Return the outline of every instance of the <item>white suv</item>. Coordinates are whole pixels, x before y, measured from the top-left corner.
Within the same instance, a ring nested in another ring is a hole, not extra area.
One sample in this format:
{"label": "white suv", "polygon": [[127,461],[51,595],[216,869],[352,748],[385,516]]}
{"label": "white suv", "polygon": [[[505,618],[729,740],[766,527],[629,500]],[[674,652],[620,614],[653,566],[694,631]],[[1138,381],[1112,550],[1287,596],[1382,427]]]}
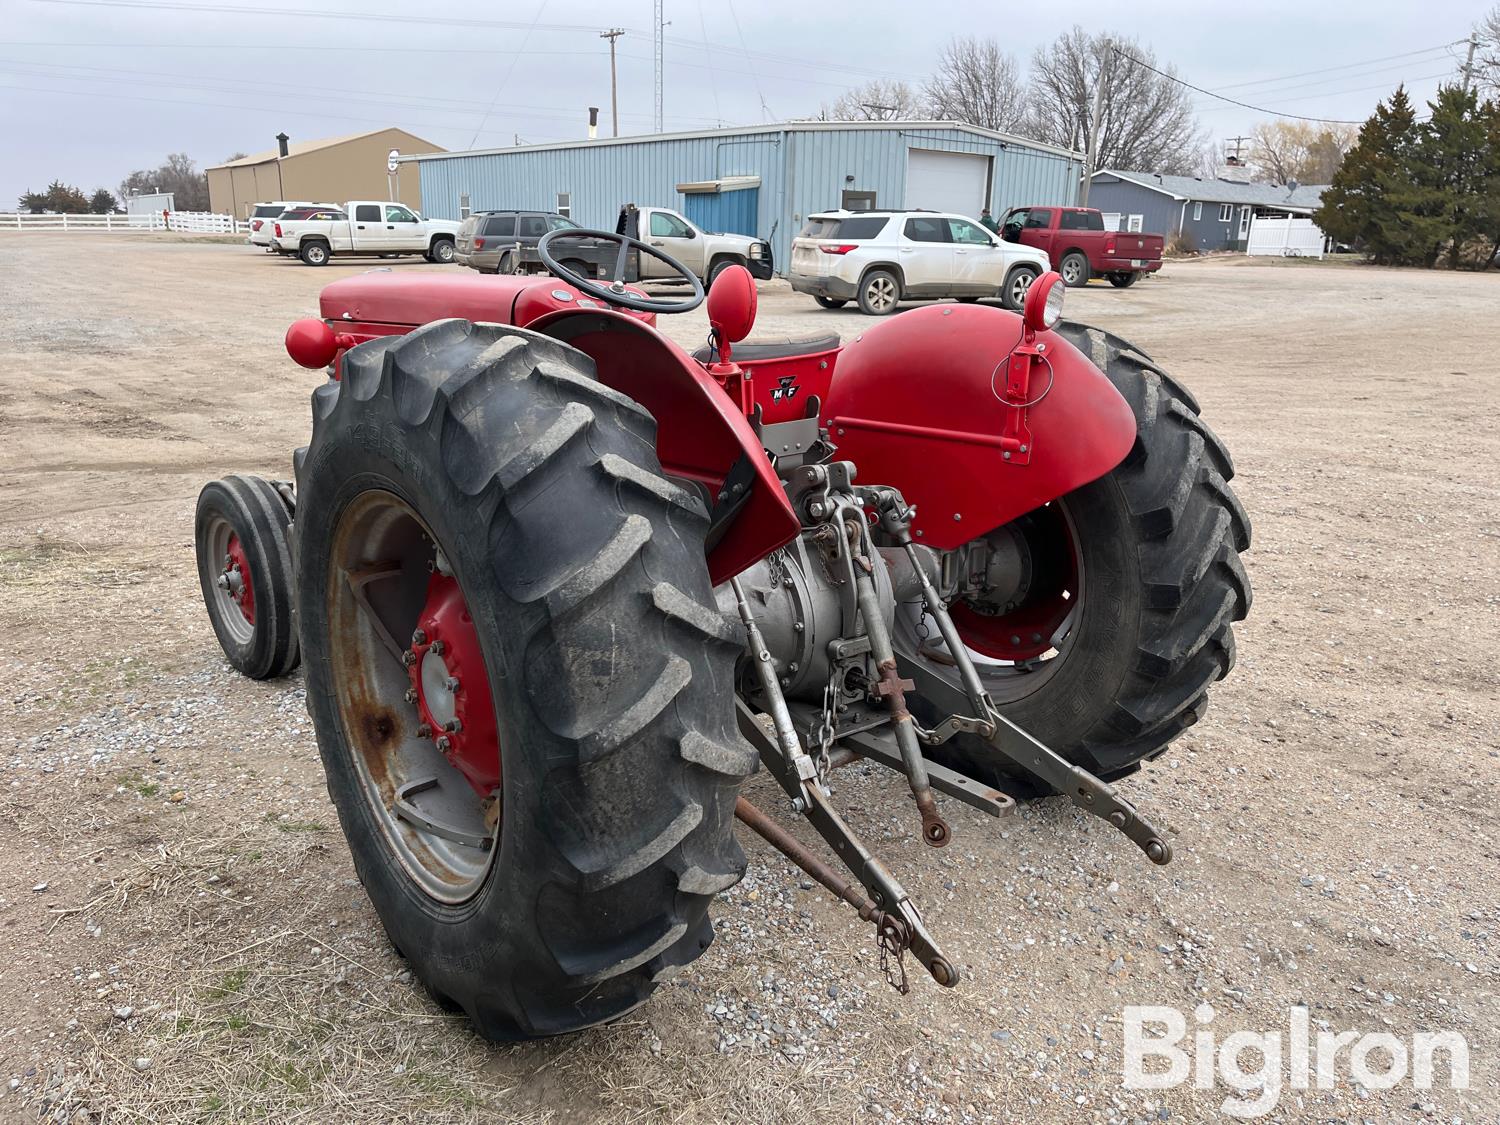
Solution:
{"label": "white suv", "polygon": [[273,201],[254,204],[248,217],[250,229],[247,241],[250,245],[258,247],[270,252],[274,221],[285,211],[294,207],[315,206],[312,201]]}
{"label": "white suv", "polygon": [[836,309],[855,299],[865,315],[893,314],[900,300],[953,297],[968,301],[998,296],[1007,308],[1020,311],[1030,284],[1052,267],[1046,253],[1031,247],[1005,242],[975,221],[956,214],[922,211],[838,211],[812,215],[793,242],[789,278],[793,290],[813,295],[823,308]]}

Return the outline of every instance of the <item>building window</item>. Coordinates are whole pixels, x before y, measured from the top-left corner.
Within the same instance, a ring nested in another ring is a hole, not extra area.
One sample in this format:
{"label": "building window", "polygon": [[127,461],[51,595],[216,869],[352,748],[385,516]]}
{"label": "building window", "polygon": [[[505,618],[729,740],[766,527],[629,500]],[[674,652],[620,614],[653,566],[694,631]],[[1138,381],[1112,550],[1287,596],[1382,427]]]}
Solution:
{"label": "building window", "polygon": [[1201,220],[1202,212],[1202,201],[1194,202],[1193,209],[1193,219],[1195,222]]}
{"label": "building window", "polygon": [[571,197],[569,192],[559,192],[557,195],[556,213],[565,217],[571,217]]}
{"label": "building window", "polygon": [[1127,231],[1130,233],[1140,233],[1143,228],[1143,214],[1132,214],[1128,216],[1128,224]]}
{"label": "building window", "polygon": [[1105,230],[1112,232],[1117,232],[1121,229],[1122,213],[1109,212],[1104,212],[1102,216]]}
{"label": "building window", "polygon": [[460,220],[468,218],[471,213],[471,205],[470,194],[467,192],[462,192],[459,198],[459,216]]}
{"label": "building window", "polygon": [[1233,213],[1233,205],[1228,203],[1224,203],[1220,205],[1219,218],[1219,222],[1231,222]]}

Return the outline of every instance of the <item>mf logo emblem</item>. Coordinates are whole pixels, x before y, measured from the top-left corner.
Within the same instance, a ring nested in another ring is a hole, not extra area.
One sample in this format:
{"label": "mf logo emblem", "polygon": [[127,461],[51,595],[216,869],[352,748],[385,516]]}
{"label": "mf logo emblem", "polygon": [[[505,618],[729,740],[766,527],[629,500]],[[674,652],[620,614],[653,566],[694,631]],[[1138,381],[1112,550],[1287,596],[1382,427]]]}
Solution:
{"label": "mf logo emblem", "polygon": [[778,378],[778,387],[772,389],[772,398],[774,402],[788,401],[795,397],[799,389],[794,376],[789,375]]}

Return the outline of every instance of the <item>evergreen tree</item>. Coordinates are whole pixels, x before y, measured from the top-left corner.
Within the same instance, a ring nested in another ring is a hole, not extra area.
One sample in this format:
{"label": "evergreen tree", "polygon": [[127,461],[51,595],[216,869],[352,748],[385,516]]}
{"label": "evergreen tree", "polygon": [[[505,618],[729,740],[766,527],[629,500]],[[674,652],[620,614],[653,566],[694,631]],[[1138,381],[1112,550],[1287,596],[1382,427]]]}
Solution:
{"label": "evergreen tree", "polygon": [[1401,247],[1392,244],[1390,239],[1400,234],[1390,229],[1390,220],[1396,206],[1391,194],[1400,193],[1405,185],[1407,156],[1415,142],[1415,114],[1403,86],[1398,88],[1387,102],[1381,102],[1360,130],[1359,136],[1326,190],[1314,218],[1319,227],[1336,240],[1354,245],[1368,252],[1377,263],[1386,264],[1399,258]]}
{"label": "evergreen tree", "polygon": [[107,189],[98,188],[89,199],[89,211],[93,214],[114,214],[119,213],[120,209],[114,194]]}

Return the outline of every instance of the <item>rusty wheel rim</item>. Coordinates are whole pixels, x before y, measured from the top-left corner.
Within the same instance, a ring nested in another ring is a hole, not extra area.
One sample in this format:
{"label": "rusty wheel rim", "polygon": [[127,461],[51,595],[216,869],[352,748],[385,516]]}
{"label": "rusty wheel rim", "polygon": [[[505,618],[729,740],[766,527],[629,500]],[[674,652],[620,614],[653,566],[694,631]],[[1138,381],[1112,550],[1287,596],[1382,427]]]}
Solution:
{"label": "rusty wheel rim", "polygon": [[[343,511],[336,526],[329,566],[329,655],[344,745],[352,757],[365,806],[407,874],[431,898],[453,905],[468,900],[485,881],[497,851],[500,811],[498,738],[494,745],[496,787],[484,796],[439,746],[457,736],[431,728],[432,709],[419,694],[423,658],[435,654],[418,627],[434,577],[449,577],[446,559],[435,537],[413,507],[390,491],[374,489],[359,494]],[[482,667],[474,675],[484,680],[484,704],[493,725],[487,674]]]}

